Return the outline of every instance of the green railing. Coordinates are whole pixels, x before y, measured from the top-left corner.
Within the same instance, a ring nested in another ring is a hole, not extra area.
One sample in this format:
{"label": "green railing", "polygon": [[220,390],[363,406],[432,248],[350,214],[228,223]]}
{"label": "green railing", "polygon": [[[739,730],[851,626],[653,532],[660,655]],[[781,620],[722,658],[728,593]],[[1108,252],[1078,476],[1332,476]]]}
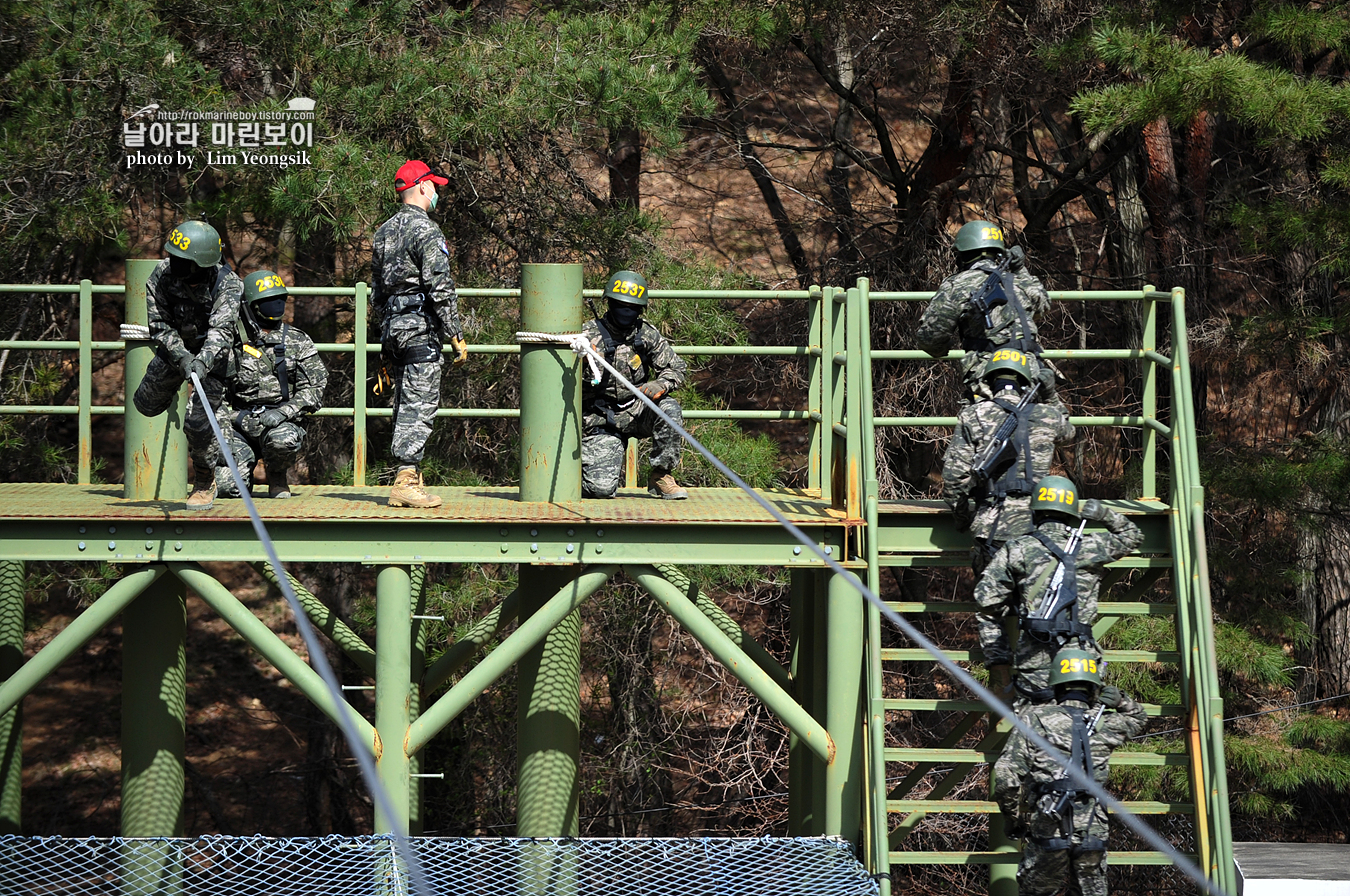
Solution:
{"label": "green railing", "polygon": [[[89,484],[91,476],[92,416],[125,414],[124,405],[93,405],[92,351],[125,351],[125,340],[93,341],[93,295],[124,295],[123,285],[96,285],[86,279],[78,285],[0,284],[0,294],[79,294],[78,331],[76,340],[0,340],[0,351],[77,351],[78,381],[72,405],[39,404],[0,405],[0,415],[76,415],[79,421],[77,439],[77,483]],[[288,292],[297,297],[327,297],[352,300],[353,342],[316,343],[321,354],[353,354],[354,405],[321,408],[315,416],[352,418],[353,484],[364,486],[368,470],[367,420],[392,417],[391,408],[369,408],[367,385],[372,372],[370,354],[380,352],[380,344],[369,340],[368,323],[369,285],[363,282],[351,287],[291,287]],[[676,345],[675,352],[681,356],[806,358],[813,365],[818,364],[818,354],[811,345]],[[704,299],[820,302],[820,289],[807,290],[761,291],[652,290],[652,299],[683,300]],[[818,414],[808,407],[770,410],[688,410],[683,413],[686,420],[711,420],[802,421],[814,428],[822,424]],[[437,417],[468,419],[518,419],[519,408],[467,408],[441,407]],[[520,289],[459,288],[460,297],[519,300]],[[519,355],[519,344],[469,344],[470,355]],[[585,297],[598,298],[602,290],[584,290]],[[817,470],[809,478],[819,480]]]}

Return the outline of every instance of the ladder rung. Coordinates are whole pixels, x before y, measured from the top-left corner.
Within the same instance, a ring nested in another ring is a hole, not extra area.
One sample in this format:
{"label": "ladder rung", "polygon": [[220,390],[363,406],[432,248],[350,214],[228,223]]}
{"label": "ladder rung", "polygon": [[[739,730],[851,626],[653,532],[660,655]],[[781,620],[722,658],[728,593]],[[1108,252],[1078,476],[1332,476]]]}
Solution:
{"label": "ladder rung", "polygon": [[[887,812],[898,813],[923,812],[933,814],[985,814],[996,813],[1000,811],[997,803],[990,800],[941,800],[903,799],[905,800],[887,800]],[[1123,805],[1133,814],[1144,815],[1194,814],[1193,803],[1183,802],[1136,801],[1123,801]]]}
{"label": "ladder rung", "polygon": [[[981,751],[972,749],[950,748],[885,748],[884,761],[909,763],[928,762],[947,764],[985,764],[995,762],[1001,754],[1000,750]],[[1184,753],[1161,753],[1116,751],[1111,758],[1111,764],[1122,766],[1189,766],[1189,756]]]}
{"label": "ladder rung", "polygon": [[[1020,857],[1020,852],[921,852],[891,851],[888,862],[892,865],[982,865],[1017,862]],[[1112,849],[1109,855],[1110,865],[1170,865],[1173,861],[1163,853],[1154,851],[1119,851]],[[1182,853],[1184,857],[1193,862],[1196,856]]]}
{"label": "ladder rung", "polygon": [[[1134,663],[1179,663],[1181,655],[1178,651],[1116,650],[1106,650],[1104,654],[1107,662]],[[883,648],[880,652],[882,661],[934,661],[928,651],[921,648]],[[983,651],[975,648],[965,650],[941,650],[942,655],[954,661],[983,662]]]}
{"label": "ladder rung", "polygon": [[[989,710],[987,705],[979,701],[950,699],[906,698],[890,698],[882,700],[883,708],[887,710],[902,711],[984,712]],[[1177,705],[1140,704],[1150,717],[1182,717],[1185,713],[1184,707]]]}

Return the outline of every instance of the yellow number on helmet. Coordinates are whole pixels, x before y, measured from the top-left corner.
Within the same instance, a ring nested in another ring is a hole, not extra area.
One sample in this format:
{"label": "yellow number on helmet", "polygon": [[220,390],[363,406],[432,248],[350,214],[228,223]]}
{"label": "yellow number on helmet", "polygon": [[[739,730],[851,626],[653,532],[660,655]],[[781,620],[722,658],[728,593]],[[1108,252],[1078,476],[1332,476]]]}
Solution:
{"label": "yellow number on helmet", "polygon": [[1070,660],[1066,659],[1061,660],[1060,674],[1068,674],[1070,671]]}
{"label": "yellow number on helmet", "polygon": [[180,230],[176,229],[170,234],[169,241],[174,245],[185,250],[190,246],[190,239],[183,234]]}
{"label": "yellow number on helmet", "polygon": [[1096,660],[1090,658],[1087,662],[1089,672],[1095,674],[1098,672]]}

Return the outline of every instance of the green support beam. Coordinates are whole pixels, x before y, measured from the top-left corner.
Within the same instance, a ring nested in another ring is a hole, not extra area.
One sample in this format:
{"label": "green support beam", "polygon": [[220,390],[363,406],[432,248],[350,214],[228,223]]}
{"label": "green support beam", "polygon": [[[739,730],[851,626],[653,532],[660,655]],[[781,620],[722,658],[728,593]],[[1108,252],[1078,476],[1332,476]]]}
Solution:
{"label": "green support beam", "polygon": [[390,798],[394,817],[387,817],[377,803],[375,811],[375,833],[408,833],[412,784],[410,760],[404,749],[404,743],[411,721],[411,702],[415,685],[412,679],[412,587],[409,567],[389,566],[380,569],[377,576],[376,613],[376,654],[378,658],[376,677],[376,760],[379,777]]}
{"label": "green support beam", "polygon": [[518,616],[520,604],[519,589],[515,589],[471,627],[468,632],[446,650],[425,672],[422,682],[422,694],[429,694],[443,685],[470,659]]}
{"label": "green support beam", "polygon": [[186,711],[186,590],[177,578],[161,577],[148,587],[123,611],[123,657],[121,762],[122,768],[121,833],[124,837],[178,837],[184,834],[184,810]]}
{"label": "green support beam", "polygon": [[[324,634],[342,650],[344,655],[369,676],[376,675],[376,652],[340,618],[338,614],[312,593],[293,575],[288,572],[287,578],[297,599],[315,628]],[[278,578],[269,563],[254,563],[253,568],[273,585],[279,587]]]}
{"label": "green support beam", "polygon": [[762,669],[686,596],[684,591],[664,578],[655,568],[629,565],[625,571],[720,662],[779,718],[828,768],[836,762],[836,749],[829,732],[798,704],[796,700]]}
{"label": "green support beam", "polygon": [[[24,665],[25,582],[25,565],[20,561],[0,560],[0,681],[9,681]],[[22,707],[17,705],[0,715],[0,836],[22,834]]]}
{"label": "green support beam", "polygon": [[864,672],[864,656],[860,646],[864,643],[864,612],[862,595],[842,576],[830,573],[827,584],[827,644],[825,661],[827,666],[826,726],[835,746],[836,756],[826,770],[825,835],[842,837],[856,843],[860,842],[863,802],[863,733],[862,729]]}
{"label": "green support beam", "polygon": [[[146,501],[182,501],[187,493],[187,451],[183,427],[187,404],[187,385],[181,388],[178,397],[165,414],[149,419],[137,411],[132,398],[157,350],[150,340],[127,339],[125,364],[124,465],[124,496],[128,499]],[[146,281],[159,260],[147,259],[131,259],[126,262],[125,320],[128,325],[149,325],[146,298]]]}
{"label": "green support beam", "polygon": [[423,712],[409,730],[406,751],[411,755],[423,749],[430,740],[472,702],[544,639],[551,630],[570,615],[617,571],[617,565],[588,567],[574,579],[564,582],[560,589],[537,610],[524,617],[514,632],[470,670],[445,694]]}

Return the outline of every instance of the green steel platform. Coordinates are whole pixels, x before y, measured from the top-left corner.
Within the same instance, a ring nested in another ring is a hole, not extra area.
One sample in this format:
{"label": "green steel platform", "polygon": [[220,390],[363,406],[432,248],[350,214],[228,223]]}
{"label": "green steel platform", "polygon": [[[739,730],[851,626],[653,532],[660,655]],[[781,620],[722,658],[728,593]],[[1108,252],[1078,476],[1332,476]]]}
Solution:
{"label": "green steel platform", "polygon": [[[446,502],[435,510],[389,508],[387,487],[368,486],[366,422],[389,411],[367,407],[366,389],[356,388],[353,407],[324,408],[324,416],[351,417],[353,486],[299,486],[295,498],[257,503],[283,561],[362,563],[377,569],[375,644],[346,628],[314,594],[300,593],[306,614],[375,684],[375,714],[357,724],[396,803],[393,819],[376,813],[377,830],[418,829],[420,749],[511,667],[519,672],[518,836],[575,836],[580,605],[621,569],[764,703],[790,733],[789,834],[847,838],[887,892],[892,867],[987,864],[992,895],[1012,896],[1018,853],[980,782],[1007,733],[981,702],[949,688],[929,656],[883,629],[880,613],[738,490],[694,487],[687,501],[660,501],[636,487],[637,460],[630,454],[626,487],[614,501],[580,500],[574,406],[580,395],[575,356],[557,346],[475,345],[472,352],[520,355],[521,408],[449,408],[442,416],[521,419],[521,487],[430,488]],[[241,500],[220,499],[209,512],[186,512],[186,453],[179,428],[125,409],[92,404],[92,351],[126,350],[129,395],[154,350],[142,336],[102,343],[91,340],[94,295],[126,292],[128,324],[144,323],[143,286],[153,261],[128,262],[128,287],[0,285],[0,292],[79,293],[80,338],[65,342],[0,342],[1,348],[75,353],[80,387],[68,406],[0,406],[0,414],[63,413],[78,421],[78,484],[0,484],[0,743],[20,736],[17,706],[27,692],[100,627],[120,614],[128,645],[123,687],[124,836],[181,834],[185,596],[189,586],[324,712],[337,711],[312,669],[198,563],[264,560]],[[1079,427],[1122,427],[1136,431],[1139,483],[1132,499],[1108,502],[1144,529],[1143,548],[1116,564],[1103,586],[1098,637],[1131,616],[1171,616],[1177,633],[1170,650],[1107,650],[1109,662],[1165,664],[1177,669],[1182,700],[1145,709],[1183,729],[1181,751],[1119,753],[1118,765],[1185,768],[1190,798],[1127,804],[1139,816],[1180,820],[1187,832],[1178,842],[1222,891],[1236,893],[1204,539],[1204,495],[1199,478],[1182,293],[1145,290],[1052,294],[1052,300],[1138,302],[1141,330],[1132,347],[1046,352],[1048,358],[1116,363],[1135,382],[1140,406],[1117,416],[1071,418]],[[944,363],[910,348],[874,348],[869,309],[877,302],[926,301],[932,292],[874,293],[863,279],[855,287],[773,291],[651,293],[656,298],[752,299],[802,303],[810,326],[805,345],[680,347],[681,354],[795,357],[806,367],[807,406],[773,411],[694,411],[685,419],[755,419],[808,427],[810,448],[805,489],[767,491],[766,497],[823,549],[882,593],[883,576],[904,575],[910,585],[889,607],[924,623],[948,658],[976,664],[969,595],[913,584],[969,562],[969,543],[938,500],[882,500],[877,481],[877,432],[880,427],[951,428],[955,417],[877,417],[872,392],[873,368],[880,363]],[[792,655],[781,664],[687,579],[676,564],[769,565],[789,570]],[[422,622],[425,563],[519,563],[519,585],[436,662],[427,665]],[[24,562],[42,560],[111,562],[125,566],[125,575],[36,656],[22,663]],[[580,266],[526,265],[520,290],[460,290],[520,302],[522,329],[561,333],[580,329]],[[91,418],[116,413],[127,418],[126,485],[91,485]],[[294,289],[292,294],[340,296],[356,310],[352,341],[318,345],[321,352],[352,355],[356,383],[368,382],[367,286]],[[16,747],[0,755],[0,833],[19,832],[20,764]],[[925,820],[962,815],[975,838],[947,846],[924,839]],[[929,743],[902,742],[897,733],[914,713],[931,713]],[[1159,864],[1161,854],[1112,850],[1112,864]],[[915,694],[896,685],[903,680],[922,682]]]}

